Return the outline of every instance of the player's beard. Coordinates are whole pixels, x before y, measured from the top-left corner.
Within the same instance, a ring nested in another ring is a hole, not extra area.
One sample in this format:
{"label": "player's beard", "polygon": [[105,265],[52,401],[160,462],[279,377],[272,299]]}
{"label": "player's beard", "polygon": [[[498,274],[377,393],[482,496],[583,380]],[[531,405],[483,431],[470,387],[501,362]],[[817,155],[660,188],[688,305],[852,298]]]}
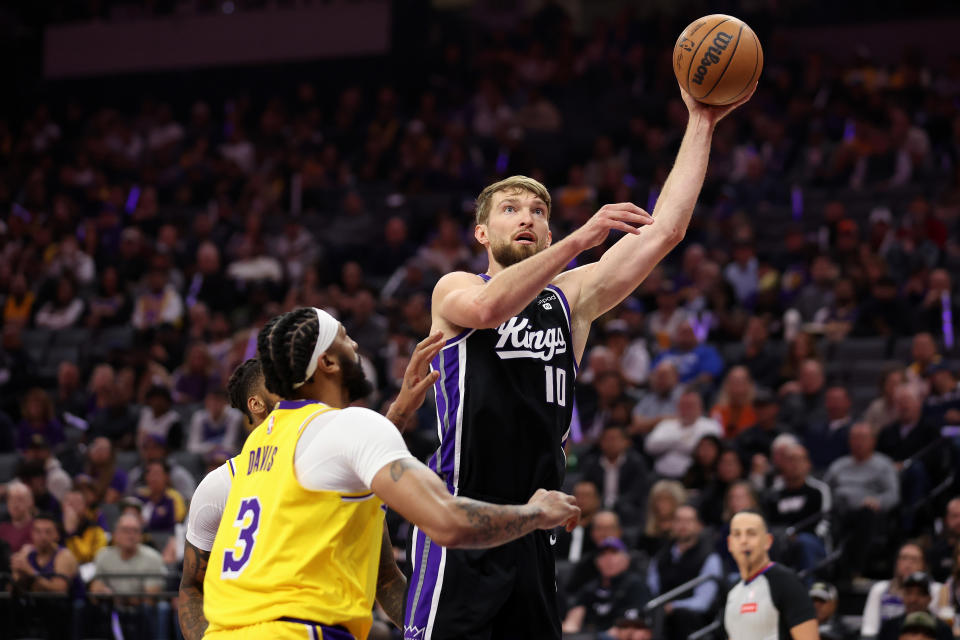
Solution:
{"label": "player's beard", "polygon": [[341,357],[342,380],[342,384],[347,393],[348,401],[351,403],[366,397],[373,391],[373,385],[367,378],[364,370],[359,360],[348,357]]}
{"label": "player's beard", "polygon": [[534,255],[545,248],[545,240],[539,237],[535,244],[525,245],[516,243],[511,240],[505,241],[491,238],[490,248],[494,259],[498,264],[505,268],[513,265],[521,261]]}

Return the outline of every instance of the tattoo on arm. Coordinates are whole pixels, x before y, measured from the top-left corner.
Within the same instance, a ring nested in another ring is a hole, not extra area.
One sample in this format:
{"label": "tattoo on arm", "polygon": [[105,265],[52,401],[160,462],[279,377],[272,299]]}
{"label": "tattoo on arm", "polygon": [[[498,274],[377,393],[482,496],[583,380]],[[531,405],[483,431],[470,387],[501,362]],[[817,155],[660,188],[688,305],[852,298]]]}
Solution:
{"label": "tattoo on arm", "polygon": [[183,573],[180,586],[179,618],[181,629],[185,640],[200,640],[208,625],[203,612],[203,583],[209,559],[210,552],[199,549],[190,543],[186,541],[184,553]]}
{"label": "tattoo on arm", "polygon": [[467,498],[457,497],[454,505],[463,512],[470,527],[469,532],[464,540],[465,546],[486,545],[493,543],[505,543],[520,537],[536,529],[540,513],[539,509],[527,506],[499,505],[491,505]]}
{"label": "tattoo on arm", "polygon": [[394,482],[398,482],[410,466],[409,459],[399,459],[390,464],[390,472],[391,478]]}
{"label": "tattoo on arm", "polygon": [[403,628],[404,609],[407,586],[406,578],[397,566],[393,554],[393,547],[385,524],[384,526],[379,565],[376,599],[392,622],[399,628]]}

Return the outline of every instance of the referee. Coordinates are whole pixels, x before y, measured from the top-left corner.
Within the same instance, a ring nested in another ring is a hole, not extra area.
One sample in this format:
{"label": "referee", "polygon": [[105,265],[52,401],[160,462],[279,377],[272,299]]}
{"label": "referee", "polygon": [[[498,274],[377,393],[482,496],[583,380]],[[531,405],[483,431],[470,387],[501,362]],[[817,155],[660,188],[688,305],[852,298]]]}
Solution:
{"label": "referee", "polygon": [[773,539],[761,514],[753,511],[743,511],[736,514],[731,521],[728,548],[737,563],[742,579],[729,591],[723,613],[723,627],[727,637],[737,640],[819,640],[818,626],[814,608],[806,588],[790,569],[770,561],[769,552]]}

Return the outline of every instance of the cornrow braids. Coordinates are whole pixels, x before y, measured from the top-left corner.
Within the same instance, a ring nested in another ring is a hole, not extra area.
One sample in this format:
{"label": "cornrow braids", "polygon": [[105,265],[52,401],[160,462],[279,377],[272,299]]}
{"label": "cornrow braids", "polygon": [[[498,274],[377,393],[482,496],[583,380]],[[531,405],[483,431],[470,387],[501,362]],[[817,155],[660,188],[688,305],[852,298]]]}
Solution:
{"label": "cornrow braids", "polygon": [[243,412],[252,424],[256,420],[249,410],[247,401],[263,375],[260,363],[257,358],[250,358],[237,367],[232,374],[227,384],[227,391],[231,407]]}
{"label": "cornrow braids", "polygon": [[319,323],[315,311],[310,308],[299,308],[272,319],[258,334],[258,356],[260,360],[266,388],[282,398],[293,399],[295,391],[293,385],[302,382],[315,346],[319,329]]}

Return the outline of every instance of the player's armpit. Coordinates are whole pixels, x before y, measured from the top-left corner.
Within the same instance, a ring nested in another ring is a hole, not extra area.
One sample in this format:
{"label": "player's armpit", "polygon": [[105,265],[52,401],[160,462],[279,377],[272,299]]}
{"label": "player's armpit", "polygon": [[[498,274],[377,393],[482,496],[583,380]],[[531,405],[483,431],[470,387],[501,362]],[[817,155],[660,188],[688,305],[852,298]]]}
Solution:
{"label": "player's armpit", "polygon": [[790,630],[791,636],[793,640],[819,640],[819,630],[817,621],[814,619],[810,619],[791,628]]}
{"label": "player's armpit", "polygon": [[399,628],[403,628],[404,607],[407,587],[407,580],[397,565],[393,552],[392,543],[385,523],[384,523],[377,582],[376,599],[392,622]]}
{"label": "player's armpit", "polygon": [[210,552],[199,549],[187,541],[184,550],[183,570],[179,592],[179,603],[178,614],[182,633],[186,640],[200,640],[208,625],[203,612],[203,583],[209,559]]}

